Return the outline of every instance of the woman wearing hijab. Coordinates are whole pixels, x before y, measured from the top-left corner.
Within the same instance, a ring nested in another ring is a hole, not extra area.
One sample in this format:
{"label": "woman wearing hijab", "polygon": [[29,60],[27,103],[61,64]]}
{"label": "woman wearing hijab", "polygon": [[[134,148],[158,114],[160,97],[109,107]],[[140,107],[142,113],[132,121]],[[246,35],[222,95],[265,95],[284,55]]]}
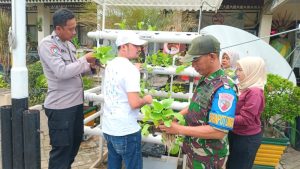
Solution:
{"label": "woman wearing hijab", "polygon": [[236,75],[239,81],[239,93],[238,104],[237,102],[235,117],[233,130],[229,133],[228,137],[229,141],[229,155],[227,165],[227,169],[252,169],[253,163],[255,159],[256,153],[261,143],[262,136],[261,131],[261,124],[260,117],[265,105],[264,94],[264,86],[266,82],[266,69],[265,64],[263,59],[256,57],[247,57],[237,61]]}
{"label": "woman wearing hijab", "polygon": [[225,51],[222,56],[221,64],[223,69],[224,69],[226,75],[233,79],[235,82],[236,78],[235,71],[236,67],[236,63],[238,59],[239,61],[239,54],[237,52],[231,51]]}

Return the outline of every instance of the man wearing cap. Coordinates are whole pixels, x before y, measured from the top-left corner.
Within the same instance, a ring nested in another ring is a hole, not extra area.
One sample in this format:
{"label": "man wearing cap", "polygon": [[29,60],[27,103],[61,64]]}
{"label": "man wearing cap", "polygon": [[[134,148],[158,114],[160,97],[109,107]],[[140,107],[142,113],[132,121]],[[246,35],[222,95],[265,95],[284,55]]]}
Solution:
{"label": "man wearing cap", "polygon": [[45,111],[48,118],[48,122],[50,141],[52,148],[50,152],[49,169],[70,169],[76,155],[79,149],[83,134],[83,87],[81,75],[83,73],[91,70],[90,63],[95,62],[95,58],[89,53],[78,59],[75,57],[76,51],[75,47],[70,41],[75,34],[76,36],[76,20],[74,15],[69,9],[59,9],[53,15],[53,22],[54,30],[51,35],[44,38],[39,44],[38,50],[43,68],[48,84],[48,89],[47,96],[44,103]]}
{"label": "man wearing cap", "polygon": [[140,39],[136,33],[127,31],[118,35],[116,42],[118,49],[118,56],[108,63],[105,70],[104,88],[104,112],[102,118],[102,131],[107,142],[108,154],[108,169],[121,169],[123,159],[126,169],[142,169],[141,138],[141,133],[139,124],[137,123],[137,119],[139,112],[139,108],[152,102],[152,98],[149,94],[141,98],[139,95],[140,89],[140,74],[138,69],[129,60],[138,58],[141,51],[141,46],[147,43],[145,41]]}
{"label": "man wearing cap", "polygon": [[219,41],[214,36],[208,35],[200,36],[192,40],[191,46],[185,57],[180,61],[185,62],[191,62],[194,69],[202,76],[198,84],[195,89],[192,99],[189,106],[181,111],[179,112],[184,115],[187,126],[182,126],[175,122],[172,123],[171,127],[167,127],[163,125],[159,126],[161,130],[171,134],[178,134],[186,136],[183,145],[183,150],[187,155],[187,166],[191,169],[221,169],[225,168],[229,150],[227,135],[228,131],[232,130],[237,99],[234,87],[234,83],[227,78],[221,67],[219,59],[220,45]]}

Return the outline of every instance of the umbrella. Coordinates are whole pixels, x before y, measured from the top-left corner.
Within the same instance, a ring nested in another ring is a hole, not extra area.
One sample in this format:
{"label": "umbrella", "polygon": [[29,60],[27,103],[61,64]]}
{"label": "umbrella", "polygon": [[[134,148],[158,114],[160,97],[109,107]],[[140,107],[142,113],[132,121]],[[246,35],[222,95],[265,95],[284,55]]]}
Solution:
{"label": "umbrella", "polygon": [[295,84],[296,84],[296,78],[293,72],[289,78],[290,73],[291,73],[292,69],[288,63],[274,48],[264,41],[260,39],[256,36],[250,33],[240,29],[234,27],[223,25],[211,25],[201,29],[200,34],[209,34],[214,36],[220,41],[221,45],[221,50],[231,50],[238,52],[240,55],[240,59],[246,56],[255,57],[259,57],[263,58],[267,66],[267,71],[270,73],[279,75],[283,77],[283,78],[287,78]]}

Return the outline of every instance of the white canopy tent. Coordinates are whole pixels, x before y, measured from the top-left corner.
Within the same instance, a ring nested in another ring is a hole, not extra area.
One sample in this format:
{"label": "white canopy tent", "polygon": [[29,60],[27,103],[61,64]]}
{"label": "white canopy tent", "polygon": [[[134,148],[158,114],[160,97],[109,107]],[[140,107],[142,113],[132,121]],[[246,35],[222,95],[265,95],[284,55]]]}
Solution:
{"label": "white canopy tent", "polygon": [[[136,8],[153,9],[153,8],[157,9],[178,10],[182,11],[183,10],[195,11],[199,10],[199,17],[198,32],[200,32],[200,27],[202,15],[202,11],[217,11],[221,5],[223,0],[168,0],[170,1],[164,0],[92,0],[95,2],[100,5],[102,5],[102,30],[106,29],[105,28],[105,19],[106,7],[109,6],[124,6],[132,8]],[[99,12],[99,7],[98,9],[98,14]],[[98,29],[99,31],[99,26]]]}
{"label": "white canopy tent", "polygon": [[168,0],[170,1],[164,0],[92,0],[97,3],[101,5],[105,4],[107,6],[121,6],[138,7],[149,8],[162,9],[183,10],[200,10],[202,7],[202,10],[211,11],[216,11],[220,6],[223,0]]}

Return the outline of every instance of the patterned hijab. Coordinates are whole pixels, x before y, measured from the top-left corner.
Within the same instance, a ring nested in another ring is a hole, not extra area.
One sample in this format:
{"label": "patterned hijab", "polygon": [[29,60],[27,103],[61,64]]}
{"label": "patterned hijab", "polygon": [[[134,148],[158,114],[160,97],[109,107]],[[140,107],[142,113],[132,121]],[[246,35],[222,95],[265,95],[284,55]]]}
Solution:
{"label": "patterned hijab", "polygon": [[258,57],[246,57],[237,61],[237,62],[241,67],[242,68],[245,75],[245,79],[239,82],[239,86],[241,91],[242,91],[248,88],[257,87],[262,89],[263,90],[264,90],[264,86],[266,83],[267,77],[266,72],[266,68],[265,63],[263,59]]}
{"label": "patterned hijab", "polygon": [[230,60],[230,68],[235,70],[236,68],[236,66],[237,60],[241,59],[239,58],[239,54],[237,52],[229,50],[225,50],[227,51],[224,51],[223,55],[226,54],[229,56]]}

